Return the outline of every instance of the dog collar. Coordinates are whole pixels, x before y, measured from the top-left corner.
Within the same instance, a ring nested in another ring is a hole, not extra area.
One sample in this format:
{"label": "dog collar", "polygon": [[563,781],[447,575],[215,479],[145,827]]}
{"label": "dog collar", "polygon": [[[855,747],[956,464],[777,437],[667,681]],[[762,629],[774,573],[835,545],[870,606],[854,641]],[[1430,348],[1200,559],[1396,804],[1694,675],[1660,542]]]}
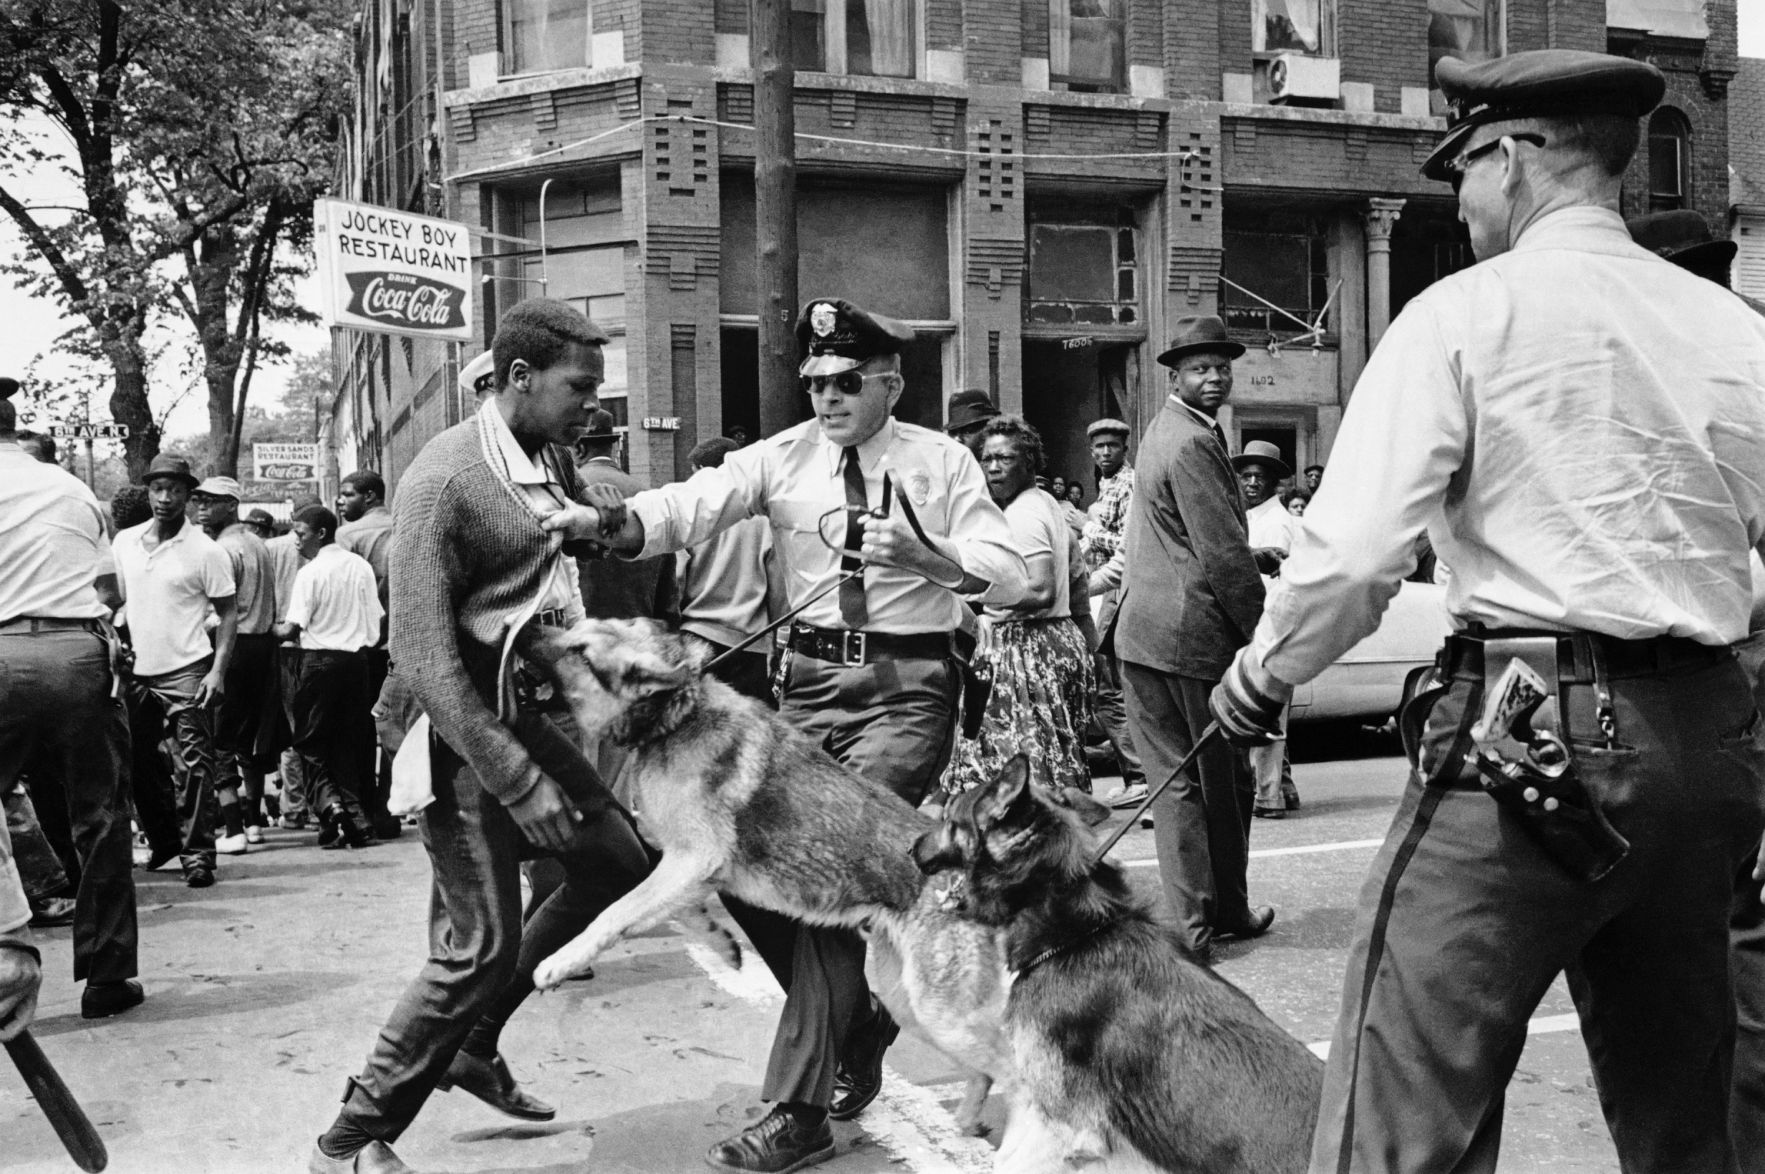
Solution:
{"label": "dog collar", "polygon": [[1076,948],[1117,924],[1115,919],[1100,923],[1084,934],[1063,944],[1052,947],[1040,953],[1017,969],[1017,975],[1026,974],[1038,966],[1060,955]]}

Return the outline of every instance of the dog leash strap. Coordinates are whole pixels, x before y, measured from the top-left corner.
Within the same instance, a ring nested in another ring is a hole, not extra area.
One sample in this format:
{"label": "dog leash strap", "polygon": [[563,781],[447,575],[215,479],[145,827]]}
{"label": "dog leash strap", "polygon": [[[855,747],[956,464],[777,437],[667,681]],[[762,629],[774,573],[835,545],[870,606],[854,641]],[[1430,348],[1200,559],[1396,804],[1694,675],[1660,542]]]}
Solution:
{"label": "dog leash strap", "polygon": [[834,591],[845,582],[861,574],[865,566],[861,565],[840,576],[836,580],[782,617],[770,623],[738,644],[717,655],[705,664],[703,671],[707,672],[716,665],[745,650],[757,642],[769,636],[779,628],[789,623],[809,607]]}
{"label": "dog leash strap", "polygon": [[1092,861],[1093,866],[1102,862],[1110,851],[1128,830],[1136,825],[1156,800],[1178,776],[1184,772],[1213,739],[1222,735],[1218,721],[1210,721],[1200,737],[1175,769],[1149,793],[1136,812],[1104,842]]}

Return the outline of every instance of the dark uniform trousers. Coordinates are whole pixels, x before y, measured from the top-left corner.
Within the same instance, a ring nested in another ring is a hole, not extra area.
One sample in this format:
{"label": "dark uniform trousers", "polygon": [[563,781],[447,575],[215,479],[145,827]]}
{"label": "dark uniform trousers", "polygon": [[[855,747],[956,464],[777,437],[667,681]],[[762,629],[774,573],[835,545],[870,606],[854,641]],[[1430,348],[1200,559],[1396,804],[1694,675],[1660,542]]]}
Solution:
{"label": "dark uniform trousers", "polygon": [[[1153,805],[1155,842],[1165,903],[1187,947],[1205,951],[1216,932],[1228,932],[1247,926],[1250,920],[1247,884],[1249,830],[1254,802],[1254,783],[1241,753],[1223,739],[1216,739],[1158,798]],[[1173,775],[1209,721],[1207,699],[1217,682],[1170,673],[1133,662],[1121,662],[1130,723],[1136,734],[1149,786],[1156,787]]]}
{"label": "dark uniform trousers", "polygon": [[[1737,1028],[1730,1107],[1730,1132],[1742,1174],[1765,1174],[1765,905],[1761,901],[1762,883],[1751,878],[1759,853],[1754,851],[1743,861],[1736,874],[1730,923],[1731,963],[1737,1014]],[[1765,633],[1757,633],[1736,647],[1740,662],[1754,690],[1755,702],[1765,709]]]}
{"label": "dark uniform trousers", "polygon": [[1426,693],[1413,704],[1432,707],[1421,735],[1419,762],[1362,892],[1312,1158],[1312,1171],[1495,1171],[1506,1088],[1524,1046],[1528,1019],[1558,974],[1567,972],[1604,1113],[1625,1171],[1734,1171],[1727,1115],[1736,1018],[1730,979],[1728,922],[1736,869],[1759,842],[1765,803],[1753,696],[1734,658],[1611,680],[1617,720],[1612,749],[1600,737],[1591,685],[1563,683],[1563,712],[1580,776],[1632,849],[1601,882],[1584,882],[1558,866],[1479,787],[1462,757],[1468,728],[1481,704],[1481,679],[1460,674],[1438,698]]}
{"label": "dark uniform trousers", "polygon": [[[852,668],[794,653],[779,710],[793,726],[821,744],[838,762],[917,807],[944,770],[952,750],[955,704],[961,678],[952,660],[880,661]],[[864,974],[865,943],[854,931],[804,926],[780,914],[726,898],[725,903],[787,993],[762,1087],[763,1100],[829,1106],[840,1061],[854,1032],[875,1031],[886,1013],[874,1006]]]}
{"label": "dark uniform trousers", "polygon": [[31,784],[39,806],[65,805],[80,869],[72,929],[75,979],[101,983],[116,982],[137,975],[137,910],[132,874],[130,825],[124,809],[129,753],[129,726],[123,706],[111,698],[111,667],[107,642],[94,631],[68,629],[0,634],[0,792],[10,791],[27,759],[42,768]]}
{"label": "dark uniform trousers", "polygon": [[419,828],[433,865],[429,959],[397,1003],[361,1073],[346,1093],[344,1115],[370,1135],[391,1143],[408,1127],[481,1016],[517,985],[530,991],[534,969],[649,873],[651,864],[629,820],[575,746],[542,714],[521,712],[510,729],[584,816],[570,848],[559,856],[566,879],[522,924],[520,862],[543,853],[527,841],[501,802],[480,784],[474,772],[439,739],[434,741],[432,765],[435,799],[419,816]]}

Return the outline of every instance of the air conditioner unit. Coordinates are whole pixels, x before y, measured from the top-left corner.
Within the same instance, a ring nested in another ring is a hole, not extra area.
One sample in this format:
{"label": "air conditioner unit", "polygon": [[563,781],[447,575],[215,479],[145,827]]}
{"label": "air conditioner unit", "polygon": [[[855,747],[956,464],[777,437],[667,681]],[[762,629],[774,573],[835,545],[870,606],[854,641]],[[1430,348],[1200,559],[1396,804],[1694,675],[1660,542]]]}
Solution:
{"label": "air conditioner unit", "polygon": [[1340,59],[1290,53],[1274,56],[1269,67],[1269,81],[1271,100],[1275,102],[1306,101],[1334,102],[1340,98]]}

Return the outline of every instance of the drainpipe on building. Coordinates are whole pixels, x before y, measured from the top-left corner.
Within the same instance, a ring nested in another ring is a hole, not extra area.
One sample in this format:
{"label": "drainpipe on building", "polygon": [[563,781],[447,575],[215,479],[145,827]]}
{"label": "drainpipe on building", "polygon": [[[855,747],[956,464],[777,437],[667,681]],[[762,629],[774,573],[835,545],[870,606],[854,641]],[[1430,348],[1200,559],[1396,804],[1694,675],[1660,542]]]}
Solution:
{"label": "drainpipe on building", "polygon": [[794,423],[798,365],[794,326],[798,303],[798,248],[791,25],[791,0],[752,0],[751,57],[755,74],[756,202],[756,244],[760,297],[758,309],[758,404],[760,437],[773,435]]}
{"label": "drainpipe on building", "polygon": [[319,474],[318,495],[321,502],[330,503],[335,501],[339,490],[340,474],[336,442],[334,412],[338,397],[328,393],[320,393],[316,398],[316,415]]}

